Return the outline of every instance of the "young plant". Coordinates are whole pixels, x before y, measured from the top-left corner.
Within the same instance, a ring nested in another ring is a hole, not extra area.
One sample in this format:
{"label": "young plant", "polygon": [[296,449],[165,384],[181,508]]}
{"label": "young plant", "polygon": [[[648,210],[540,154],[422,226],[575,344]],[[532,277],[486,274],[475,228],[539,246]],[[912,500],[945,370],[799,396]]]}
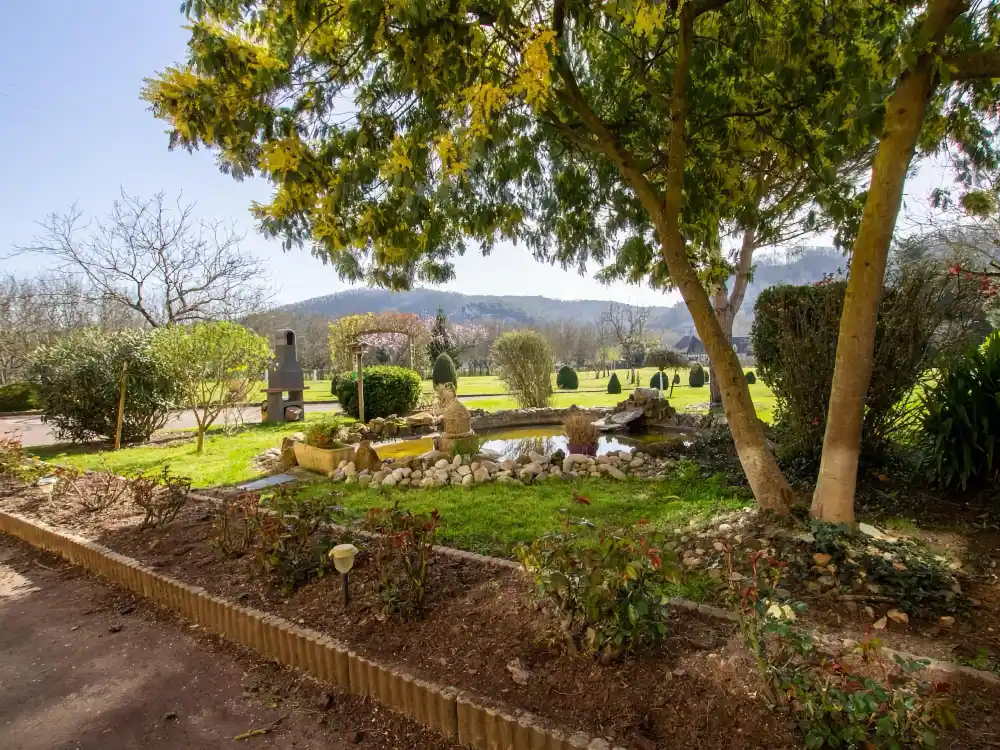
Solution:
{"label": "young plant", "polygon": [[[563,530],[536,538],[529,547],[524,545],[517,549],[518,559],[534,577],[537,595],[554,605],[564,635],[572,651],[580,649],[598,655],[602,662],[610,662],[623,653],[632,653],[661,640],[667,632],[669,585],[679,581],[681,571],[665,550],[663,535],[651,529],[645,520],[616,533],[603,533],[597,537],[575,534],[573,527],[593,527],[587,520],[574,520],[570,509],[565,509]],[[579,505],[590,505],[587,498],[574,493],[573,502]]]}
{"label": "young plant", "polygon": [[192,481],[189,477],[171,476],[168,465],[164,467],[159,475],[147,475],[140,473],[128,479],[129,490],[133,503],[143,511],[144,517],[139,527],[140,531],[145,529],[163,527],[172,523],[189,499]]}
{"label": "young plant", "polygon": [[261,511],[259,497],[255,493],[245,492],[232,499],[227,499],[215,520],[214,529],[215,535],[213,543],[223,555],[233,558],[242,557],[249,549],[257,537],[263,515]]}
{"label": "young plant", "polygon": [[24,452],[21,439],[15,435],[1,435],[0,440],[0,476],[8,476],[26,483],[34,483],[48,472],[47,467],[35,457],[30,457]]}
{"label": "young plant", "polygon": [[377,576],[377,598],[386,614],[407,619],[419,613],[425,605],[429,567],[434,555],[433,550],[440,518],[437,509],[426,515],[414,515],[409,511],[400,509],[398,501],[390,508],[372,508],[367,512],[364,523],[366,529],[376,535],[369,545],[372,564]]}
{"label": "young plant", "polygon": [[261,515],[259,521],[260,546],[257,558],[258,568],[280,586],[283,593],[290,594],[303,585],[323,575],[329,570],[331,563],[327,555],[337,542],[324,527],[330,510],[329,506],[322,498],[300,499],[290,492],[279,491],[267,502],[273,513]]}
{"label": "young plant", "polygon": [[95,472],[87,476],[83,470],[70,466],[58,468],[55,473],[59,480],[55,486],[53,496],[60,501],[67,499],[75,500],[87,512],[103,511],[116,505],[123,499],[128,491],[128,484],[109,472]]}

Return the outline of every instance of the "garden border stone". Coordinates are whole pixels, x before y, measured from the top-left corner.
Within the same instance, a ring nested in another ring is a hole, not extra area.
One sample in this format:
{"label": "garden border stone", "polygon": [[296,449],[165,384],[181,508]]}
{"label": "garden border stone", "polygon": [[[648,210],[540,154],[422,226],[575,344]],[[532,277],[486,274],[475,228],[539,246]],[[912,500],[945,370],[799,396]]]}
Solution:
{"label": "garden border stone", "polygon": [[474,693],[422,680],[391,665],[378,663],[350,650],[347,645],[316,630],[300,627],[285,619],[215,597],[204,590],[159,573],[106,547],[16,513],[0,511],[0,531],[57,555],[176,612],[217,635],[356,695],[375,699],[389,709],[476,750],[613,750],[607,741],[581,732],[571,733],[529,712],[496,708]]}

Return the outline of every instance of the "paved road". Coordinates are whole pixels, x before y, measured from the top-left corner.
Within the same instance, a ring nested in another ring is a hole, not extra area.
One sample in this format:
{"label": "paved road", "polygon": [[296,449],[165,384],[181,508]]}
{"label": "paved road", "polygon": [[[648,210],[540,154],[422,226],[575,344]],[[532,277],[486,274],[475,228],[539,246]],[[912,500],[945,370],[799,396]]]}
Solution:
{"label": "paved road", "polygon": [[[0,435],[15,434],[20,436],[24,446],[39,446],[50,445],[58,442],[53,431],[42,422],[40,415],[28,415],[17,417],[0,417]],[[174,413],[164,429],[192,428],[197,425],[192,411],[179,411]],[[256,423],[260,421],[260,407],[244,407],[239,410],[239,415],[244,423]],[[336,403],[306,404],[306,411],[341,412],[341,406]]]}
{"label": "paved road", "polygon": [[[367,750],[447,750],[455,747],[411,722],[386,712],[371,702],[347,696],[200,633],[185,622],[10,537],[0,534],[0,748],[7,750],[214,750],[225,747],[347,750],[352,747]],[[274,726],[272,731],[236,741],[238,734]]]}

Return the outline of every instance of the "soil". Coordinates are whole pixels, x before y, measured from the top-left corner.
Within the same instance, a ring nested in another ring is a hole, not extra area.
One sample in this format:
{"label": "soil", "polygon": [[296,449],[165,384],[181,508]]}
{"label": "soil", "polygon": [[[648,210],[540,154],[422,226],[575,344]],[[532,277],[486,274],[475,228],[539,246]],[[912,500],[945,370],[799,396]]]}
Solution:
{"label": "soil", "polygon": [[[570,655],[555,632],[550,614],[533,600],[528,579],[514,572],[438,555],[431,568],[426,612],[408,623],[383,617],[376,606],[372,568],[361,555],[351,577],[352,602],[345,611],[341,601],[341,580],[334,572],[287,595],[258,572],[253,553],[238,559],[225,558],[212,546],[214,506],[193,501],[170,527],[137,532],[136,517],[125,507],[87,514],[66,498],[39,499],[38,490],[0,485],[0,505],[70,529],[163,572],[226,597],[334,635],[370,658],[401,665],[423,678],[473,691],[500,705],[527,710],[566,726],[639,750],[669,746],[717,748],[800,748],[801,739],[787,716],[771,712],[760,698],[761,684],[754,666],[748,661],[735,625],[686,613],[673,615],[669,636],[658,649],[602,667],[590,656]],[[953,739],[956,747],[988,747],[982,737],[1000,737],[992,713],[1000,703],[1000,688],[977,685],[966,691],[960,683],[956,693],[965,725]]]}
{"label": "soil", "polygon": [[[204,633],[176,616],[13,538],[0,535],[0,745],[7,750],[117,750],[129,748],[212,750],[233,744],[254,748],[405,750],[446,750],[456,747],[418,725],[384,710],[371,700],[362,700],[259,658],[256,654]],[[254,730],[259,732],[238,742],[233,739]]]}

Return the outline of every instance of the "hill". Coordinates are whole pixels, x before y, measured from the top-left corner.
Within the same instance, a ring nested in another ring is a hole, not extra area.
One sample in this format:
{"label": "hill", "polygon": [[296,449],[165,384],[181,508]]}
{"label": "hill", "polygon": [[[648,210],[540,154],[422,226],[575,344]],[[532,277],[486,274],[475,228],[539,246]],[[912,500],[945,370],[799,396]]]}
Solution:
{"label": "hill", "polygon": [[[285,311],[331,318],[368,312],[403,312],[431,316],[440,306],[451,321],[467,323],[500,322],[510,325],[526,325],[562,319],[596,323],[608,307],[608,302],[599,300],[563,300],[537,296],[495,295],[468,295],[454,292],[423,288],[402,292],[393,292],[381,289],[361,288],[313,298],[280,308]],[[757,265],[753,280],[748,287],[742,313],[737,320],[735,334],[744,336],[752,320],[753,303],[764,288],[780,283],[801,284],[819,280],[825,275],[845,267],[844,257],[832,248],[820,247],[805,247],[784,254],[765,257]],[[653,307],[649,325],[651,329],[681,331],[691,326],[691,318],[682,302],[674,305]]]}

